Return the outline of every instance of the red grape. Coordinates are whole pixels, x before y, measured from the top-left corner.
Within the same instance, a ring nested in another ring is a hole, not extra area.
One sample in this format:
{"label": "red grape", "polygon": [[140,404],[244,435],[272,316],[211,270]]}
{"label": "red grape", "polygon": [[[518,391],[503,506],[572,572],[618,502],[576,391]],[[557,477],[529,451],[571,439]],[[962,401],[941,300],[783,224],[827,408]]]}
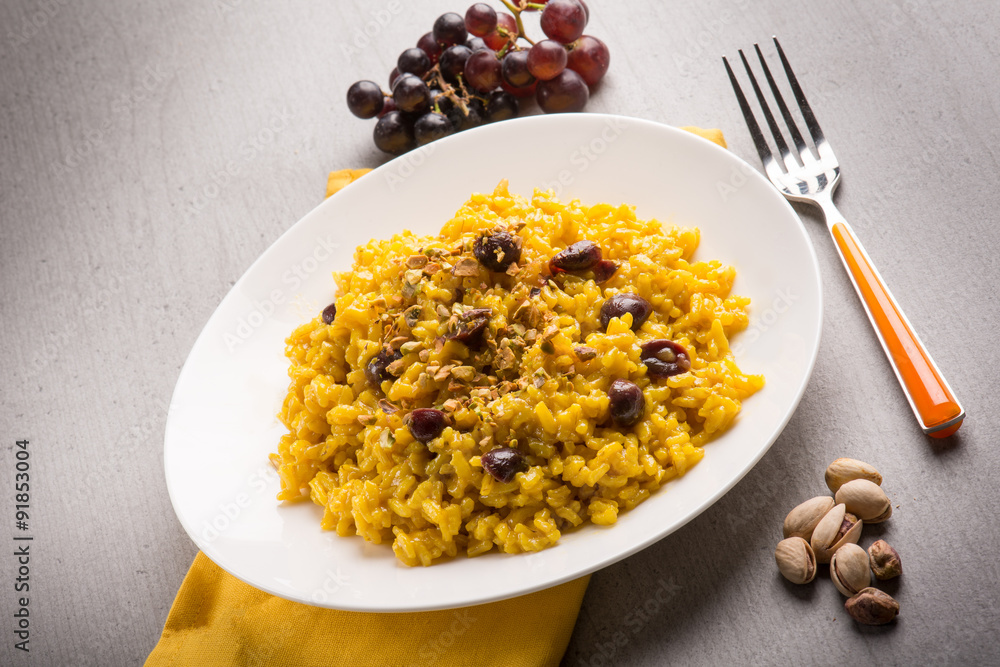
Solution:
{"label": "red grape", "polygon": [[440,69],[442,75],[447,82],[454,84],[458,82],[459,75],[463,75],[466,62],[472,52],[469,48],[463,45],[455,45],[445,50],[442,54],[439,61]]}
{"label": "red grape", "polygon": [[573,42],[580,38],[587,24],[587,11],[578,0],[550,0],[541,14],[540,24],[543,32],[550,38],[565,44]]}
{"label": "red grape", "polygon": [[363,119],[371,118],[379,114],[383,109],[385,100],[384,95],[379,86],[371,81],[364,80],[353,83],[347,94],[347,104],[351,112],[356,116]]}
{"label": "red grape", "polygon": [[[488,47],[496,51],[500,50],[510,41],[516,40],[518,33],[516,21],[510,14],[499,14],[497,29],[487,34],[483,38]],[[500,34],[500,29],[504,30],[507,34]]]}
{"label": "red grape", "polygon": [[604,42],[593,36],[585,35],[573,45],[568,55],[567,67],[579,74],[589,86],[595,85],[605,74],[609,67],[610,54],[608,48]]}
{"label": "red grape", "polygon": [[409,48],[402,52],[397,61],[397,70],[401,73],[411,73],[419,77],[423,77],[430,69],[432,65],[430,58],[425,51],[419,48]]}
{"label": "red grape", "polygon": [[527,66],[528,52],[524,50],[509,51],[502,61],[502,73],[504,80],[513,87],[524,87],[529,86],[535,81],[535,77],[530,73]]}
{"label": "red grape", "polygon": [[539,105],[545,113],[576,112],[583,110],[589,98],[589,89],[581,76],[572,70],[567,69],[553,79],[539,82],[536,92],[536,98]]}
{"label": "red grape", "polygon": [[464,44],[468,36],[466,31],[464,18],[456,13],[452,12],[448,12],[438,17],[435,22],[433,28],[433,36],[436,41],[445,48],[458,44]]}
{"label": "red grape", "polygon": [[566,67],[568,58],[565,47],[557,41],[551,40],[543,40],[538,42],[529,50],[527,60],[527,67],[531,75],[542,81],[552,79],[560,74]]}
{"label": "red grape", "polygon": [[442,50],[441,46],[435,40],[432,33],[428,32],[421,36],[417,43],[417,47],[425,52],[430,59],[432,65],[437,63]]}
{"label": "red grape", "polygon": [[501,81],[501,86],[503,90],[519,98],[529,97],[535,95],[537,84],[537,80],[528,86],[524,87],[514,87],[505,81]]}
{"label": "red grape", "polygon": [[501,65],[494,52],[486,50],[472,52],[466,61],[464,70],[466,82],[474,89],[481,92],[488,92],[500,86],[502,80],[501,71]]}
{"label": "red grape", "polygon": [[400,75],[399,69],[394,67],[389,76],[389,82],[390,90],[394,86],[396,81]]}
{"label": "red grape", "polygon": [[399,155],[413,148],[415,143],[413,125],[401,111],[391,111],[381,118],[377,123],[374,129],[373,136],[374,142],[379,149],[395,155]]}
{"label": "red grape", "polygon": [[465,25],[468,32],[474,36],[483,37],[496,29],[498,21],[496,11],[488,5],[480,2],[470,6],[465,15]]}

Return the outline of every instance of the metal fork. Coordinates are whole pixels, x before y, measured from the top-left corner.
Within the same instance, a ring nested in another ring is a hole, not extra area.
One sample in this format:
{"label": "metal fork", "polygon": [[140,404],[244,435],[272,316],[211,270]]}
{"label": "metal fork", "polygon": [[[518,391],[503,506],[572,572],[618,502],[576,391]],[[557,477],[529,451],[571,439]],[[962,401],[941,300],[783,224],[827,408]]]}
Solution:
{"label": "metal fork", "polygon": [[923,432],[937,438],[947,437],[959,429],[965,415],[952,390],[910,324],[850,226],[835,206],[832,197],[840,179],[839,163],[824,135],[778,41],[774,38],[775,47],[815,148],[815,155],[802,136],[778,88],[758,45],[754,47],[770,89],[792,140],[794,151],[787,144],[742,49],[739,53],[781,159],[773,155],[727,59],[723,60],[741,109],[768,178],[791,201],[811,203],[820,207],[844,265],[861,300]]}

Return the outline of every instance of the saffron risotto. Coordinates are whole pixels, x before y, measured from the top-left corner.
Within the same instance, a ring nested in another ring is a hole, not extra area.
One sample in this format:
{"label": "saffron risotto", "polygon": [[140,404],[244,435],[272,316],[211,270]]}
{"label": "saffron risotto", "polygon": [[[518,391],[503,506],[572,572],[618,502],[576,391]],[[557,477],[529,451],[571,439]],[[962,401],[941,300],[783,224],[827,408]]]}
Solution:
{"label": "saffron risotto", "polygon": [[[406,232],[356,248],[352,270],[336,274],[335,304],[292,332],[285,343],[291,382],[279,415],[288,430],[270,459],[281,475],[280,501],[309,500],[324,508],[321,527],[379,544],[389,542],[402,563],[426,566],[461,553],[474,557],[495,549],[509,554],[536,551],[555,545],[563,532],[589,522],[606,526],[703,459],[705,444],[732,424],[746,398],[763,386],[763,376],[742,373],[729,349],[729,338],[747,326],[749,298],[730,294],[736,270],[717,261],[692,261],[700,231],[637,218],[633,206],[558,201],[550,191],[535,191],[530,199],[510,193],[505,180],[490,194],[474,194],[435,237]],[[690,369],[667,377],[652,377],[643,361],[642,343],[665,338],[684,348],[690,359]],[[639,386],[645,404],[639,422],[625,428],[609,417],[609,387],[618,378]],[[517,260],[501,273],[476,260],[476,240],[502,229],[519,244]],[[551,271],[549,260],[572,244],[586,240],[598,245],[605,264],[617,270]],[[601,323],[601,305],[615,294],[636,294],[652,306],[648,318],[637,327],[630,312]],[[444,414],[444,428],[430,440],[415,438],[410,413],[419,408],[435,408]],[[521,463],[509,482],[484,467],[484,456],[503,446]],[[473,342],[456,335],[470,311],[488,322]]]}

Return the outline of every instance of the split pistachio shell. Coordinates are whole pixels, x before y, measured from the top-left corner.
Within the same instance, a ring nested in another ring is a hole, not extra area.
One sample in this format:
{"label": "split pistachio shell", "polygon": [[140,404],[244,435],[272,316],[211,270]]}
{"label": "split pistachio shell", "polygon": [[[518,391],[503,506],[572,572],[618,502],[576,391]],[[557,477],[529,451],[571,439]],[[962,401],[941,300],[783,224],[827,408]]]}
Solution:
{"label": "split pistachio shell", "polygon": [[825,481],[832,492],[836,493],[843,484],[856,479],[866,479],[877,485],[881,485],[883,476],[872,466],[859,460],[848,458],[838,458],[829,465],[825,473]]}
{"label": "split pistachio shell", "polygon": [[893,547],[883,540],[878,540],[870,546],[868,552],[871,569],[877,579],[882,580],[887,580],[901,575],[902,571],[901,562],[899,555]]}
{"label": "split pistachio shell", "polygon": [[784,538],[799,537],[807,541],[811,539],[812,534],[817,524],[833,507],[835,503],[834,499],[828,496],[818,496],[802,503],[793,509],[784,520],[783,531]]}
{"label": "split pistachio shell", "polygon": [[884,521],[890,517],[892,512],[891,502],[878,484],[866,479],[857,479],[844,483],[836,493],[836,502],[844,504],[847,512],[854,514],[868,523],[878,523]]}
{"label": "split pistachio shell", "polygon": [[835,552],[830,561],[830,576],[838,590],[847,597],[851,597],[870,585],[871,577],[868,554],[864,549],[856,544],[850,543],[843,546]]}
{"label": "split pistachio shell", "polygon": [[[790,537],[779,542],[775,551],[775,560],[782,575],[791,582],[797,584],[803,584],[808,583],[814,579],[816,574],[816,560],[812,549],[806,541],[800,537]],[[866,555],[866,568],[867,566],[867,553]]]}
{"label": "split pistachio shell", "polygon": [[845,608],[850,616],[859,623],[867,625],[883,625],[889,623],[898,615],[900,607],[897,601],[889,595],[875,588],[868,587],[864,589],[845,602]]}
{"label": "split pistachio shell", "polygon": [[820,520],[813,532],[810,544],[815,554],[818,563],[828,563],[835,552],[844,545],[850,543],[857,543],[860,537],[863,522],[854,515],[847,512],[844,504],[837,504]]}

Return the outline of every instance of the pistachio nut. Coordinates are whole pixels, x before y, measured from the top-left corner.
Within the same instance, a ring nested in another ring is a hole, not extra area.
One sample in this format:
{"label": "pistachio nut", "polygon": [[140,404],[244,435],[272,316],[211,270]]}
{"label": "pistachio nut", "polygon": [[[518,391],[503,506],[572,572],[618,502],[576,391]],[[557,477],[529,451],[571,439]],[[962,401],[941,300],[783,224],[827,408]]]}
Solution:
{"label": "pistachio nut", "polygon": [[856,516],[846,512],[845,504],[836,504],[820,521],[813,532],[810,543],[818,563],[828,563],[835,552],[844,545],[850,543],[857,543],[861,533],[863,522]]}
{"label": "pistachio nut", "polygon": [[832,493],[836,493],[843,484],[856,479],[866,479],[878,485],[882,484],[882,475],[872,466],[859,460],[848,458],[838,458],[829,465],[825,473],[825,480]]}
{"label": "pistachio nut", "polygon": [[851,597],[870,585],[871,581],[871,572],[869,565],[868,553],[861,547],[856,544],[848,543],[836,551],[830,561],[830,576],[837,589],[847,597]]}
{"label": "pistachio nut", "polygon": [[834,499],[829,496],[818,496],[800,504],[790,511],[784,520],[783,531],[784,538],[799,537],[807,541],[811,538],[814,529],[823,517],[835,504]]}
{"label": "pistachio nut", "polygon": [[847,512],[854,514],[868,523],[878,523],[884,521],[890,517],[892,513],[891,502],[879,485],[866,479],[856,479],[845,483],[837,490],[835,498],[837,503],[844,503]]}
{"label": "pistachio nut", "polygon": [[877,589],[869,587],[865,588],[845,602],[845,609],[852,618],[859,623],[866,625],[882,625],[891,622],[899,613],[899,603],[889,595]]}
{"label": "pistachio nut", "polygon": [[893,547],[883,540],[878,540],[869,547],[868,554],[870,563],[870,567],[875,576],[879,580],[887,580],[899,576],[902,572],[901,561],[899,555]]}
{"label": "pistachio nut", "polygon": [[808,542],[800,537],[790,537],[779,542],[775,550],[775,560],[782,575],[791,582],[797,584],[807,584],[815,578],[817,568],[815,555]]}

